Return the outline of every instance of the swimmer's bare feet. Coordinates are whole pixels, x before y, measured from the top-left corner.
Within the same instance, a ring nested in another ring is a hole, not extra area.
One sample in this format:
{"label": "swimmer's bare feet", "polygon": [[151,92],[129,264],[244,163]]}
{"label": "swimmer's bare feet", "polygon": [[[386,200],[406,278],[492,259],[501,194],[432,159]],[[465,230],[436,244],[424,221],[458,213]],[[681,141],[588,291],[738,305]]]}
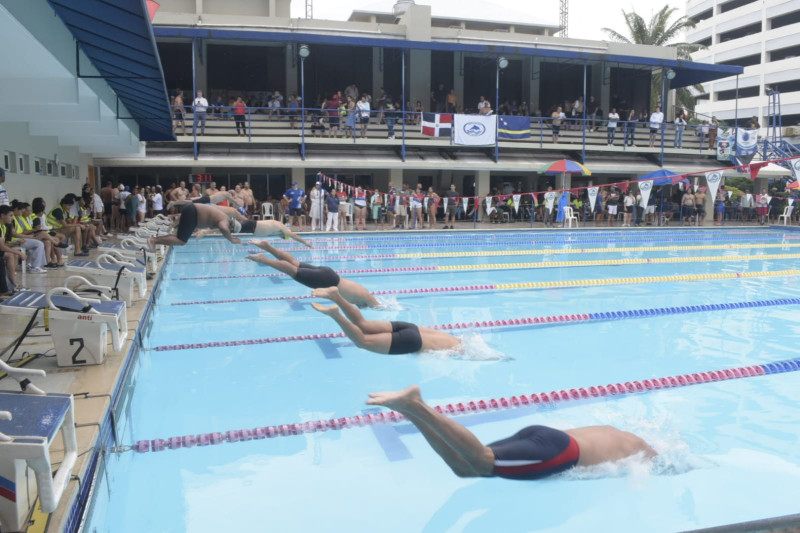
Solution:
{"label": "swimmer's bare feet", "polygon": [[256,262],[263,263],[266,258],[263,254],[252,254],[246,256],[246,259],[248,259]]}
{"label": "swimmer's bare feet", "polygon": [[336,301],[341,298],[338,288],[334,286],[335,287],[319,288],[312,290],[312,296],[322,298],[328,299],[332,301]]}
{"label": "swimmer's bare feet", "polygon": [[275,248],[271,246],[267,240],[250,240],[249,243],[255,246],[271,253],[272,250],[275,250]]}
{"label": "swimmer's bare feet", "polygon": [[334,316],[338,314],[339,310],[338,306],[334,305],[328,306],[324,306],[316,302],[311,304],[314,309],[328,316]]}
{"label": "swimmer's bare feet", "polygon": [[396,411],[403,413],[413,410],[414,405],[422,403],[420,389],[416,384],[405,389],[397,391],[390,391],[374,393],[369,393],[370,399],[365,402],[370,405],[381,405]]}
{"label": "swimmer's bare feet", "polygon": [[147,240],[148,247],[150,252],[154,253],[156,251],[155,246],[154,239],[153,237],[149,237]]}

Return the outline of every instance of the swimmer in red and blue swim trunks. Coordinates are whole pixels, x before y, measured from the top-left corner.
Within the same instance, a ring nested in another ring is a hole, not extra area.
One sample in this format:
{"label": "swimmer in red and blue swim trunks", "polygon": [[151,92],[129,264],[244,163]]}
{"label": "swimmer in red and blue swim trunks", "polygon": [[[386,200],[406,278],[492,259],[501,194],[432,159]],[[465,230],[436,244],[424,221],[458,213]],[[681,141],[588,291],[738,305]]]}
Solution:
{"label": "swimmer in red and blue swim trunks", "polygon": [[535,480],[565,471],[576,466],[588,466],[620,459],[641,453],[644,458],[652,458],[658,454],[638,436],[609,426],[592,426],[562,431],[544,426],[529,426],[510,437],[485,446],[465,427],[427,405],[422,399],[419,387],[413,386],[400,391],[372,393],[366,404],[385,406],[402,414],[419,429],[425,438],[458,477],[501,477],[517,480]]}

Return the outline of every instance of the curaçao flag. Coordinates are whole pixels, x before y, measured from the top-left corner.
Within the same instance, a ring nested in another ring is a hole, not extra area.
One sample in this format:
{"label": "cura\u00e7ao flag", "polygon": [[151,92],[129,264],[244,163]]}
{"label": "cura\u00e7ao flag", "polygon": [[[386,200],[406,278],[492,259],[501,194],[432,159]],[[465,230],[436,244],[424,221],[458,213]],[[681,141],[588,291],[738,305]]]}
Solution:
{"label": "cura\u00e7ao flag", "polygon": [[501,115],[499,118],[498,138],[519,139],[527,138],[531,137],[530,118],[525,116],[511,116]]}

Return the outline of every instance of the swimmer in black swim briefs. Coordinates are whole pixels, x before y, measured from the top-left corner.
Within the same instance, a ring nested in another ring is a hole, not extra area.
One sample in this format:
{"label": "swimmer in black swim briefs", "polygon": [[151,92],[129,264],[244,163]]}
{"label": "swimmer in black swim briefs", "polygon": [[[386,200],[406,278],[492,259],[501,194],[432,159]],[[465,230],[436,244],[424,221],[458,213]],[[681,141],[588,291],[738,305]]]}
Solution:
{"label": "swimmer in black swim briefs", "polygon": [[384,406],[402,414],[417,427],[431,446],[458,477],[501,477],[517,480],[535,480],[567,470],[575,466],[587,466],[620,459],[640,453],[648,459],[658,454],[638,436],[609,426],[592,426],[562,431],[544,426],[529,426],[510,437],[484,446],[474,434],[462,425],[432,408],[424,402],[416,385],[400,391],[372,393],[366,404]]}
{"label": "swimmer in black swim briefs", "polygon": [[210,205],[189,203],[184,206],[178,221],[177,234],[148,238],[148,245],[151,251],[155,251],[155,245],[165,245],[176,246],[185,245],[196,228],[206,228],[213,227],[217,229],[231,242],[235,244],[241,244],[241,240],[231,234],[227,215],[216,206]]}
{"label": "swimmer in black swim briefs", "polygon": [[[314,289],[311,296],[329,299],[337,305],[325,306],[315,303],[311,304],[316,310],[333,318],[347,336],[357,347],[381,354],[398,354],[413,353],[428,350],[446,350],[460,347],[461,340],[445,332],[404,322],[372,321],[364,319],[357,307],[346,300],[336,287]],[[340,308],[344,315],[340,314]]]}
{"label": "swimmer in black swim briefs", "polygon": [[251,240],[250,243],[270,253],[275,259],[268,258],[263,254],[248,255],[247,258],[275,269],[288,275],[301,284],[313,289],[332,287],[338,288],[340,294],[347,302],[362,307],[379,307],[379,302],[364,287],[359,284],[341,277],[334,271],[326,266],[317,266],[300,262],[290,254],[277,249],[270,245],[268,241]]}

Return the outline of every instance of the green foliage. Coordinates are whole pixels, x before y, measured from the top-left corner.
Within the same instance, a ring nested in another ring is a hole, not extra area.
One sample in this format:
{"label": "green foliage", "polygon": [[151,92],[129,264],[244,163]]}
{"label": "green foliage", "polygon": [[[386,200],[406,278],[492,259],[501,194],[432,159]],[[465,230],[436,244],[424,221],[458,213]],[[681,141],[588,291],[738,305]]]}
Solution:
{"label": "green foliage", "polygon": [[[687,29],[694,28],[696,24],[685,15],[670,23],[670,18],[679,9],[666,5],[654,14],[648,24],[635,10],[629,13],[622,9],[627,28],[627,36],[609,28],[601,28],[611,40],[633,44],[676,47],[679,60],[691,60],[690,54],[706,47],[702,45],[683,42],[674,43],[670,42]],[[676,92],[676,104],[689,110],[695,110],[695,98],[687,88],[678,88]],[[655,106],[660,99],[661,83],[661,71],[653,72],[651,83],[651,107]],[[702,85],[695,85],[694,89],[699,93],[705,92]]]}
{"label": "green foliage", "polygon": [[734,188],[740,191],[750,190],[752,193],[753,187],[753,183],[751,179],[747,177],[737,176],[733,177],[729,176],[725,178],[725,186],[726,190]]}

